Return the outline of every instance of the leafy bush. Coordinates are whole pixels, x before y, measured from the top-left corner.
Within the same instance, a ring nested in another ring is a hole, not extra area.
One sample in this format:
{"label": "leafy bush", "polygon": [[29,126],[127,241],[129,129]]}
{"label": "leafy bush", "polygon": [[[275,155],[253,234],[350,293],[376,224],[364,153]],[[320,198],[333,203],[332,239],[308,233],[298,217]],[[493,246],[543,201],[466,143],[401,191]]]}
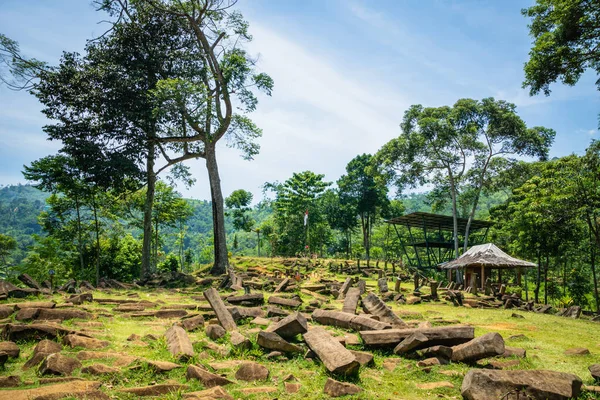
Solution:
{"label": "leafy bush", "polygon": [[160,263],[159,263],[157,267],[159,271],[164,272],[176,272],[179,268],[179,264],[177,256],[173,254],[168,254],[164,262]]}
{"label": "leafy bush", "polygon": [[514,294],[520,297],[522,296],[523,289],[519,286],[507,286],[505,294],[512,295]]}

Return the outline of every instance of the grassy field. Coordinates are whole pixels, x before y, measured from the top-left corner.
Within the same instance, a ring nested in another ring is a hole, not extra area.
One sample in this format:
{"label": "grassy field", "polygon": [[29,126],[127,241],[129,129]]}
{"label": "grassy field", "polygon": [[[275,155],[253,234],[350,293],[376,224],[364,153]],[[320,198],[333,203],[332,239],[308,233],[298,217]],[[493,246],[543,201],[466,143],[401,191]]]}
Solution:
{"label": "grassy field", "polygon": [[[132,364],[140,368],[122,367],[122,373],[98,377],[75,371],[74,376],[103,382],[102,390],[113,398],[132,399],[137,397],[119,392],[120,388],[170,382],[187,384],[190,391],[205,389],[197,380],[185,381],[186,364],[200,364],[209,368],[212,362],[230,361],[231,366],[218,371],[236,383],[224,387],[234,398],[253,399],[273,398],[284,399],[320,399],[329,397],[322,392],[328,375],[321,363],[303,359],[302,355],[285,361],[269,360],[256,344],[257,326],[250,324],[239,325],[240,331],[254,342],[250,351],[238,352],[232,349],[227,336],[216,342],[227,351],[220,355],[206,346],[210,341],[202,328],[189,333],[197,355],[181,367],[165,373],[156,373],[141,361]],[[405,320],[428,320],[434,325],[441,324],[440,320],[454,320],[475,326],[476,336],[489,332],[499,332],[504,338],[507,345],[526,349],[528,356],[511,369],[546,369],[577,374],[588,385],[594,384],[587,368],[591,364],[600,362],[600,325],[586,320],[574,320],[555,316],[515,311],[525,317],[521,319],[511,317],[513,310],[454,307],[443,302],[412,305],[393,305],[393,309]],[[353,399],[413,399],[460,398],[462,376],[470,367],[463,364],[452,364],[433,368],[430,372],[424,372],[416,366],[416,360],[401,359],[389,352],[375,351],[375,366],[361,369],[358,379],[352,381],[365,390]],[[84,304],[85,308],[98,316],[90,323],[83,321],[66,321],[63,325],[86,331],[101,339],[110,341],[110,346],[103,350],[133,355],[147,359],[167,361],[176,361],[167,350],[164,335],[155,341],[147,341],[143,343],[126,341],[131,334],[143,336],[147,334],[162,335],[175,320],[147,318],[141,319],[124,318],[120,313],[111,311],[115,305],[103,305],[94,302]],[[171,304],[198,304],[190,296],[199,295],[204,288],[158,289],[120,291],[116,290],[92,292],[95,298],[131,299],[134,292],[140,299],[159,303],[163,308]],[[246,383],[235,380],[236,360],[253,360],[265,365],[270,371],[269,382]],[[3,375],[18,375],[32,387],[38,386],[36,369],[24,371],[20,368],[32,354],[35,343],[17,343],[21,349],[20,359],[7,362]],[[263,268],[265,273],[284,268],[277,260],[259,259],[237,259],[238,268],[256,267]],[[282,378],[292,373],[302,386],[298,394],[286,394]],[[257,386],[270,386],[279,388],[277,393],[249,395],[241,394],[240,389]],[[455,387],[430,390],[417,388],[419,383],[449,381]],[[563,351],[573,347],[584,347],[590,350],[591,356],[566,356]],[[317,281],[320,277],[343,279],[331,275],[324,269],[312,274],[309,281]],[[84,366],[100,362],[111,366],[112,359],[83,361]],[[367,288],[375,290],[375,279],[368,279]],[[342,302],[330,300],[328,304],[341,309]],[[181,393],[160,397],[171,399],[182,398]],[[63,354],[74,353],[81,349],[64,348]],[[589,399],[596,398],[593,393],[587,392],[580,398]],[[305,304],[314,299],[301,292]],[[67,300],[56,294],[53,298],[59,303]],[[332,328],[333,333],[341,335],[348,332]],[[0,398],[7,398],[8,392],[0,392]],[[514,335],[525,335],[518,339],[508,339]],[[443,371],[454,371],[455,375],[442,374]],[[350,347],[362,351],[362,345]]]}

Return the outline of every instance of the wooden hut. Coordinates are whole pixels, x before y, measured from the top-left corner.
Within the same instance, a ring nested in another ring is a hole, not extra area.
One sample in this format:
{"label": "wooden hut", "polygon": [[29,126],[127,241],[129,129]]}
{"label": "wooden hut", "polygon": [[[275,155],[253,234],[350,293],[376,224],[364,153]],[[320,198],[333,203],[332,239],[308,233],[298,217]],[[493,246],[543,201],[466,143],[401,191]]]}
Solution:
{"label": "wooden hut", "polygon": [[508,255],[492,243],[487,244],[477,245],[472,247],[455,260],[440,264],[440,269],[447,270],[451,273],[453,270],[464,269],[465,277],[465,282],[473,282],[472,278],[478,275],[481,288],[485,287],[485,279],[492,276],[492,270],[498,269],[498,283],[501,283],[502,270],[511,269],[517,269],[517,284],[521,285],[521,268],[532,268],[537,266],[536,264],[515,258]]}

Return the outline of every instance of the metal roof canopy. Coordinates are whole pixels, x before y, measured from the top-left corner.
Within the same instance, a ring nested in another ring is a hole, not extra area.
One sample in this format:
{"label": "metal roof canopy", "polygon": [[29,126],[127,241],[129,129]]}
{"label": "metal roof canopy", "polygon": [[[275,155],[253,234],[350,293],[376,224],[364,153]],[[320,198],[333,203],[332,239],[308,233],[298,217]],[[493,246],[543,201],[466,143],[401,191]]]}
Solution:
{"label": "metal roof canopy", "polygon": [[[402,225],[410,227],[424,228],[434,230],[440,230],[453,231],[454,227],[453,216],[448,216],[422,212],[415,212],[400,217],[396,217],[385,221],[387,223],[395,225]],[[493,222],[480,220],[472,220],[470,228],[471,232],[481,229],[492,227]],[[464,232],[469,219],[463,218],[457,218],[459,232]]]}
{"label": "metal roof canopy", "polygon": [[[452,216],[434,214],[423,212],[416,212],[384,221],[393,226],[398,237],[401,249],[410,267],[421,269],[435,269],[438,265],[452,260],[458,256],[454,251],[454,222]],[[469,246],[485,243],[489,229],[494,223],[489,221],[473,220],[470,227]],[[458,239],[461,244],[459,253],[462,247],[468,219],[458,217]],[[405,234],[401,234],[396,226],[403,226],[408,229]]]}

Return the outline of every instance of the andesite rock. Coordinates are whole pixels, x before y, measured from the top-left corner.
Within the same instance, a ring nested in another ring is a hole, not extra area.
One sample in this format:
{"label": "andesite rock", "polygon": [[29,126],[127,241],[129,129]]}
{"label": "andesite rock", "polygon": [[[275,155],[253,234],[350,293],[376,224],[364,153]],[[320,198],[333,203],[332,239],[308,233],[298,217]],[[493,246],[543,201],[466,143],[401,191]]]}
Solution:
{"label": "andesite rock", "polygon": [[355,385],[350,383],[337,381],[331,378],[328,378],[324,387],[324,393],[332,397],[339,397],[349,395],[356,394],[362,391],[362,389]]}
{"label": "andesite rock", "polygon": [[509,371],[499,370],[484,370],[472,369],[465,375],[460,392],[465,400],[481,400],[498,399],[510,392],[520,388],[529,398],[539,400],[563,400],[575,398],[580,394],[582,383],[581,379],[574,374],[543,370],[513,370]]}
{"label": "andesite rock", "polygon": [[15,343],[8,341],[2,341],[4,342],[0,342],[0,352],[2,352],[6,353],[9,357],[14,358],[18,358],[20,353],[20,348]]}
{"label": "andesite rock", "polygon": [[470,362],[489,357],[501,355],[505,352],[504,340],[500,334],[493,332],[491,332],[476,338],[466,343],[459,345],[453,347],[452,361],[465,362]]}
{"label": "andesite rock", "polygon": [[260,364],[252,362],[246,362],[241,364],[235,375],[236,379],[246,381],[263,381],[268,379],[269,375],[269,371],[267,368]]}
{"label": "andesite rock", "polygon": [[185,330],[177,325],[175,325],[168,329],[165,335],[167,343],[167,347],[170,353],[175,357],[181,360],[186,360],[189,358],[194,356],[194,350],[191,342]]}
{"label": "andesite rock", "polygon": [[215,340],[222,338],[226,333],[226,331],[222,326],[214,324],[210,324],[206,326],[205,331],[206,334],[210,339]]}
{"label": "andesite rock", "polygon": [[110,346],[110,342],[97,339],[80,336],[79,335],[69,334],[63,338],[63,344],[72,348],[81,347],[90,350],[95,350]]}
{"label": "andesite rock", "polygon": [[324,329],[320,327],[315,327],[303,335],[305,341],[309,348],[316,353],[319,358],[323,363],[330,373],[352,375],[357,373],[360,365],[355,356],[334,338]]}
{"label": "andesite rock", "polygon": [[307,321],[305,317],[301,313],[297,312],[284,318],[278,322],[272,325],[265,330],[268,332],[273,332],[284,338],[292,338],[299,334],[304,334],[308,329]]}
{"label": "andesite rock", "polygon": [[216,386],[227,385],[233,383],[227,379],[219,375],[210,372],[202,368],[195,365],[189,365],[186,372],[186,380],[195,379],[200,381],[205,387],[211,388]]}
{"label": "andesite rock", "polygon": [[59,353],[54,353],[47,356],[42,362],[38,370],[41,375],[70,375],[76,369],[82,366],[81,362],[76,359],[63,355]]}
{"label": "andesite rock", "polygon": [[259,331],[257,338],[257,344],[262,347],[266,349],[280,351],[286,353],[299,353],[304,350],[300,347],[295,345],[288,342],[280,336],[273,332]]}
{"label": "andesite rock", "polygon": [[589,367],[589,370],[592,376],[595,380],[600,381],[600,364],[594,364]]}

